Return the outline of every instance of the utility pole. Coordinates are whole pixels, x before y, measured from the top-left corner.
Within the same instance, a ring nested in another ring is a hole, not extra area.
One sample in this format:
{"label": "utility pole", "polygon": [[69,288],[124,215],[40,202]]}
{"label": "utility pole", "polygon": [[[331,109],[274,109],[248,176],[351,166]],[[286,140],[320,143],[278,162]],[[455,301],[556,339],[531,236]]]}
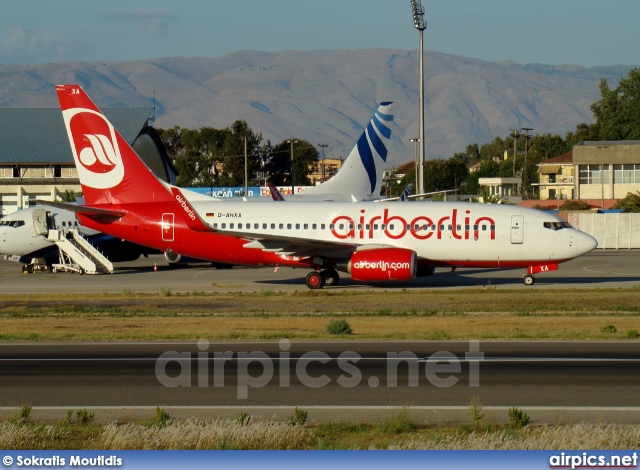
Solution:
{"label": "utility pole", "polygon": [[515,177],[516,171],[516,162],[517,148],[517,144],[518,130],[516,129],[510,129],[513,133],[514,141],[514,150],[512,168],[512,177]]}
{"label": "utility pole", "polygon": [[244,196],[248,198],[248,163],[247,158],[248,160],[247,153],[247,138],[245,134],[244,139],[244,173],[245,191]]}
{"label": "utility pole", "polygon": [[322,148],[322,168],[321,173],[322,177],[321,182],[324,182],[325,180],[325,156],[324,152],[326,147],[327,149],[328,145],[329,144],[318,144],[318,146]]}
{"label": "utility pole", "polygon": [[296,194],[295,193],[294,180],[294,161],[293,148],[293,144],[299,142],[296,140],[290,139],[292,140],[287,140],[287,143],[290,143],[291,167],[291,179],[292,195]]}
{"label": "utility pole", "polygon": [[411,138],[410,141],[415,143],[414,149],[415,169],[415,189],[416,193],[414,194],[421,194],[424,192],[419,191],[418,178],[419,178],[418,173],[418,167],[419,163],[418,158],[418,146],[421,139],[417,138]]}
{"label": "utility pole", "polygon": [[525,155],[523,173],[523,185],[526,199],[528,199],[527,175],[527,167],[528,151],[529,131],[534,130],[531,128],[521,128],[522,131],[525,131]]}

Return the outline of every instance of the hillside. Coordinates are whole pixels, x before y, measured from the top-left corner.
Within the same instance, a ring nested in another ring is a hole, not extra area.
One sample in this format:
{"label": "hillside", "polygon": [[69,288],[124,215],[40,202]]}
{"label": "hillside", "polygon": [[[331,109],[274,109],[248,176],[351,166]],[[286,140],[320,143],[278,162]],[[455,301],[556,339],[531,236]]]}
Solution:
{"label": "hillside", "polygon": [[[165,58],[126,62],[57,63],[34,65],[0,65],[0,107],[57,107],[54,85],[61,83],[80,83],[100,106],[149,106],[156,100],[156,127],[227,127],[237,119],[245,119],[253,130],[274,143],[292,137],[328,144],[327,156],[347,155],[379,101],[395,101],[394,145],[390,150],[389,163],[397,165],[413,158],[413,145],[408,138],[418,137],[418,51],[367,49],[265,52],[239,51],[217,58]],[[486,143],[497,135],[506,136],[510,128],[529,127],[536,133],[549,132],[563,134],[579,123],[593,121],[589,105],[599,98],[598,83],[603,75],[613,85],[633,67],[623,66],[585,68],[573,65],[559,66],[483,61],[428,51],[425,55],[425,117],[427,158],[448,157],[475,142]]]}

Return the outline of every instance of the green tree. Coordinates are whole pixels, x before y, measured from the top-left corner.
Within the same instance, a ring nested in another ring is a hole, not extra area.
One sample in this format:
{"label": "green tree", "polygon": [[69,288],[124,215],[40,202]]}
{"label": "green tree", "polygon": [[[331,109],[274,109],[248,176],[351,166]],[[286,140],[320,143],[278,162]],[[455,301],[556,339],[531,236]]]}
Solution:
{"label": "green tree", "polygon": [[[291,143],[285,140],[272,148],[266,159],[266,163],[265,167],[268,173],[270,183],[278,185],[291,185]],[[294,185],[299,186],[309,185],[310,181],[308,177],[318,160],[319,156],[317,149],[308,141],[298,139],[293,144],[293,161]]]}
{"label": "green tree", "polygon": [[636,193],[627,193],[626,197],[617,201],[613,208],[614,209],[625,209],[625,213],[626,212],[640,213],[640,191],[636,191]]}
{"label": "green tree", "polygon": [[262,140],[262,134],[256,134],[252,131],[244,120],[237,120],[232,126],[221,131],[218,137],[217,159],[221,160],[223,170],[219,177],[220,184],[224,186],[244,186],[245,163],[244,158],[244,148],[245,136],[247,140],[247,156],[248,176],[250,180],[254,179],[254,175],[260,166],[259,148]]}
{"label": "green tree", "polygon": [[640,140],[640,68],[630,70],[628,77],[621,78],[618,87],[612,91],[605,77],[601,79],[599,86],[601,98],[590,106],[596,120],[598,127],[598,135],[600,140]]}

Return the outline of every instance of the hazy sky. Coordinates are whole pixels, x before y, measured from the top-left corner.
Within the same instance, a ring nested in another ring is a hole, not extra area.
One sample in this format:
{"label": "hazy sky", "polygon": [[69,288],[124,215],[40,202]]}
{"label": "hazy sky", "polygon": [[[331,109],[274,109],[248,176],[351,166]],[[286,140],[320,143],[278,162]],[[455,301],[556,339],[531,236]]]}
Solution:
{"label": "hazy sky", "polygon": [[[0,63],[27,64],[63,61],[108,61],[180,56],[216,57],[240,49],[264,51],[323,49],[358,49],[362,48],[417,49],[419,42],[418,32],[413,28],[410,0],[154,0],[113,0],[100,2],[84,0],[3,0],[0,18]],[[576,64],[587,66],[623,64],[640,65],[639,28],[640,0],[531,0],[526,2],[513,0],[422,0],[428,25],[424,38],[425,49],[491,61],[514,60],[521,63]]]}

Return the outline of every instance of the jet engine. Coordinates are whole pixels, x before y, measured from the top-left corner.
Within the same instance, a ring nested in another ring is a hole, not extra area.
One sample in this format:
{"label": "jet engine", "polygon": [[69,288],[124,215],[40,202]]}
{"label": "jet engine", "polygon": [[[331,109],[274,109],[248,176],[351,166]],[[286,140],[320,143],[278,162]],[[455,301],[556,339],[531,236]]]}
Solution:
{"label": "jet engine", "polygon": [[417,272],[417,256],[415,251],[407,249],[397,248],[378,248],[374,249],[364,250],[354,252],[347,266],[347,270],[351,275],[352,279],[358,281],[391,281],[410,280],[415,279]]}

